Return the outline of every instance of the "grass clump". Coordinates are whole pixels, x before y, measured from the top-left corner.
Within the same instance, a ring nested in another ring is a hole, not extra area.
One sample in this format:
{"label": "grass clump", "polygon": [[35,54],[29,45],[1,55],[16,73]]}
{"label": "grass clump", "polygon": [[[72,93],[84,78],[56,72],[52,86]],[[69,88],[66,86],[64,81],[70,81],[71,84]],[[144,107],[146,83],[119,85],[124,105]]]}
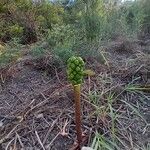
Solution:
{"label": "grass clump", "polygon": [[16,62],[21,56],[21,52],[20,54],[19,50],[15,49],[10,49],[8,46],[8,49],[7,47],[3,53],[1,53],[0,58],[0,67],[4,67]]}

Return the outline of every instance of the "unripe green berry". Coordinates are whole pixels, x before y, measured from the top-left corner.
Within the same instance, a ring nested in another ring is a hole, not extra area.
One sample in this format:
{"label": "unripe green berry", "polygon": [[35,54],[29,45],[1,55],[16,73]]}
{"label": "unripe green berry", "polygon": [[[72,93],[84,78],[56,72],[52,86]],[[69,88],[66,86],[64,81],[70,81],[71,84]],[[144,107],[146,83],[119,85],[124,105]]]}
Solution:
{"label": "unripe green berry", "polygon": [[79,65],[80,62],[76,59],[74,62],[76,65]]}
{"label": "unripe green berry", "polygon": [[78,65],[78,67],[76,67],[76,71],[78,72],[82,70],[81,69]]}
{"label": "unripe green berry", "polygon": [[70,69],[74,69],[76,67],[74,63],[70,63]]}
{"label": "unripe green berry", "polygon": [[74,74],[71,73],[69,76],[70,79],[73,79],[74,78]]}

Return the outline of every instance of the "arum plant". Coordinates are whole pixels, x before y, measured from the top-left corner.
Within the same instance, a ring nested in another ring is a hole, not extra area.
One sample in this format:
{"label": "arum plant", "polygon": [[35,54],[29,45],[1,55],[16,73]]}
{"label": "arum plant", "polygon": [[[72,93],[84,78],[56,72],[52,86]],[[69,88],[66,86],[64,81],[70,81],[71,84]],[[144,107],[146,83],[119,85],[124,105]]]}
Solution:
{"label": "arum plant", "polygon": [[74,91],[75,103],[75,120],[77,136],[77,140],[79,145],[79,149],[80,147],[82,142],[82,138],[81,121],[81,103],[80,99],[81,91],[81,84],[83,80],[84,75],[86,74],[91,75],[89,74],[93,75],[92,72],[93,74],[92,70],[91,72],[88,70],[84,70],[85,66],[85,64],[82,58],[80,57],[76,57],[72,56],[74,57],[69,58],[67,64],[67,73],[69,81],[72,83]]}
{"label": "arum plant", "polygon": [[69,81],[72,83],[74,91],[75,103],[75,122],[76,126],[77,138],[79,146],[82,142],[82,138],[81,121],[81,103],[80,99],[81,91],[81,85],[83,78],[84,68],[84,64],[85,66],[84,62],[81,57],[72,57],[70,58],[69,58],[67,66],[67,72]]}

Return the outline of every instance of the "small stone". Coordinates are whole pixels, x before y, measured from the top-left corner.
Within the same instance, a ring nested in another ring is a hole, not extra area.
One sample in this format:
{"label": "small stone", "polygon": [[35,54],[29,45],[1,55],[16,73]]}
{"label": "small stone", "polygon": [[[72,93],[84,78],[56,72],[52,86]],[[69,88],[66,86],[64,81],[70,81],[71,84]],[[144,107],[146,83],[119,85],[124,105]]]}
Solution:
{"label": "small stone", "polygon": [[82,147],[82,149],[80,150],[95,150],[93,148],[89,147]]}
{"label": "small stone", "polygon": [[0,127],[4,126],[3,125],[3,122],[1,120],[0,122]]}
{"label": "small stone", "polygon": [[37,118],[40,119],[38,118],[43,118],[43,114],[41,114],[43,113],[39,114],[35,117]]}

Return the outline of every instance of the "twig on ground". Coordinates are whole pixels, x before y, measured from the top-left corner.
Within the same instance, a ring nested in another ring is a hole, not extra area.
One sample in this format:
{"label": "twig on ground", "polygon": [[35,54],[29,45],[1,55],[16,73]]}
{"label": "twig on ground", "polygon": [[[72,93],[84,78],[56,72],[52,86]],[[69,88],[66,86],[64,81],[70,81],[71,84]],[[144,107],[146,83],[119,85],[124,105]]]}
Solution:
{"label": "twig on ground", "polygon": [[8,139],[13,132],[20,124],[18,122],[18,124],[14,126],[12,130],[5,136],[1,139],[0,140],[0,145],[2,143],[7,139]]}
{"label": "twig on ground", "polygon": [[13,146],[13,150],[16,150],[17,148],[16,144],[17,142],[17,136],[16,134]]}
{"label": "twig on ground", "polygon": [[61,113],[53,122],[52,124],[47,132],[47,133],[43,141],[43,144],[45,144],[48,137],[51,131],[53,130],[54,126],[58,120],[58,118],[63,114]]}
{"label": "twig on ground", "polygon": [[14,138],[11,140],[10,140],[5,149],[6,150],[10,150],[8,149],[10,145],[14,140]]}
{"label": "twig on ground", "polygon": [[44,147],[43,143],[42,143],[40,138],[36,130],[35,132],[35,136],[36,134],[37,139],[43,150],[46,150]]}
{"label": "twig on ground", "polygon": [[52,144],[60,134],[60,131],[51,141],[46,147],[46,148],[50,148]]}
{"label": "twig on ground", "polygon": [[64,85],[61,81],[58,75],[57,68],[55,66],[55,71],[56,77],[59,83],[64,86]]}
{"label": "twig on ground", "polygon": [[47,99],[43,101],[34,106],[25,113],[24,116],[25,117],[33,110],[36,108],[37,108],[47,103],[48,101],[48,99]]}
{"label": "twig on ground", "polygon": [[16,131],[16,135],[20,144],[22,148],[24,148],[24,144],[22,142],[20,137]]}
{"label": "twig on ground", "polygon": [[63,136],[67,136],[68,134],[66,131],[66,126],[67,126],[69,121],[67,120],[69,119],[67,119],[64,124],[63,128],[61,130],[60,134]]}

